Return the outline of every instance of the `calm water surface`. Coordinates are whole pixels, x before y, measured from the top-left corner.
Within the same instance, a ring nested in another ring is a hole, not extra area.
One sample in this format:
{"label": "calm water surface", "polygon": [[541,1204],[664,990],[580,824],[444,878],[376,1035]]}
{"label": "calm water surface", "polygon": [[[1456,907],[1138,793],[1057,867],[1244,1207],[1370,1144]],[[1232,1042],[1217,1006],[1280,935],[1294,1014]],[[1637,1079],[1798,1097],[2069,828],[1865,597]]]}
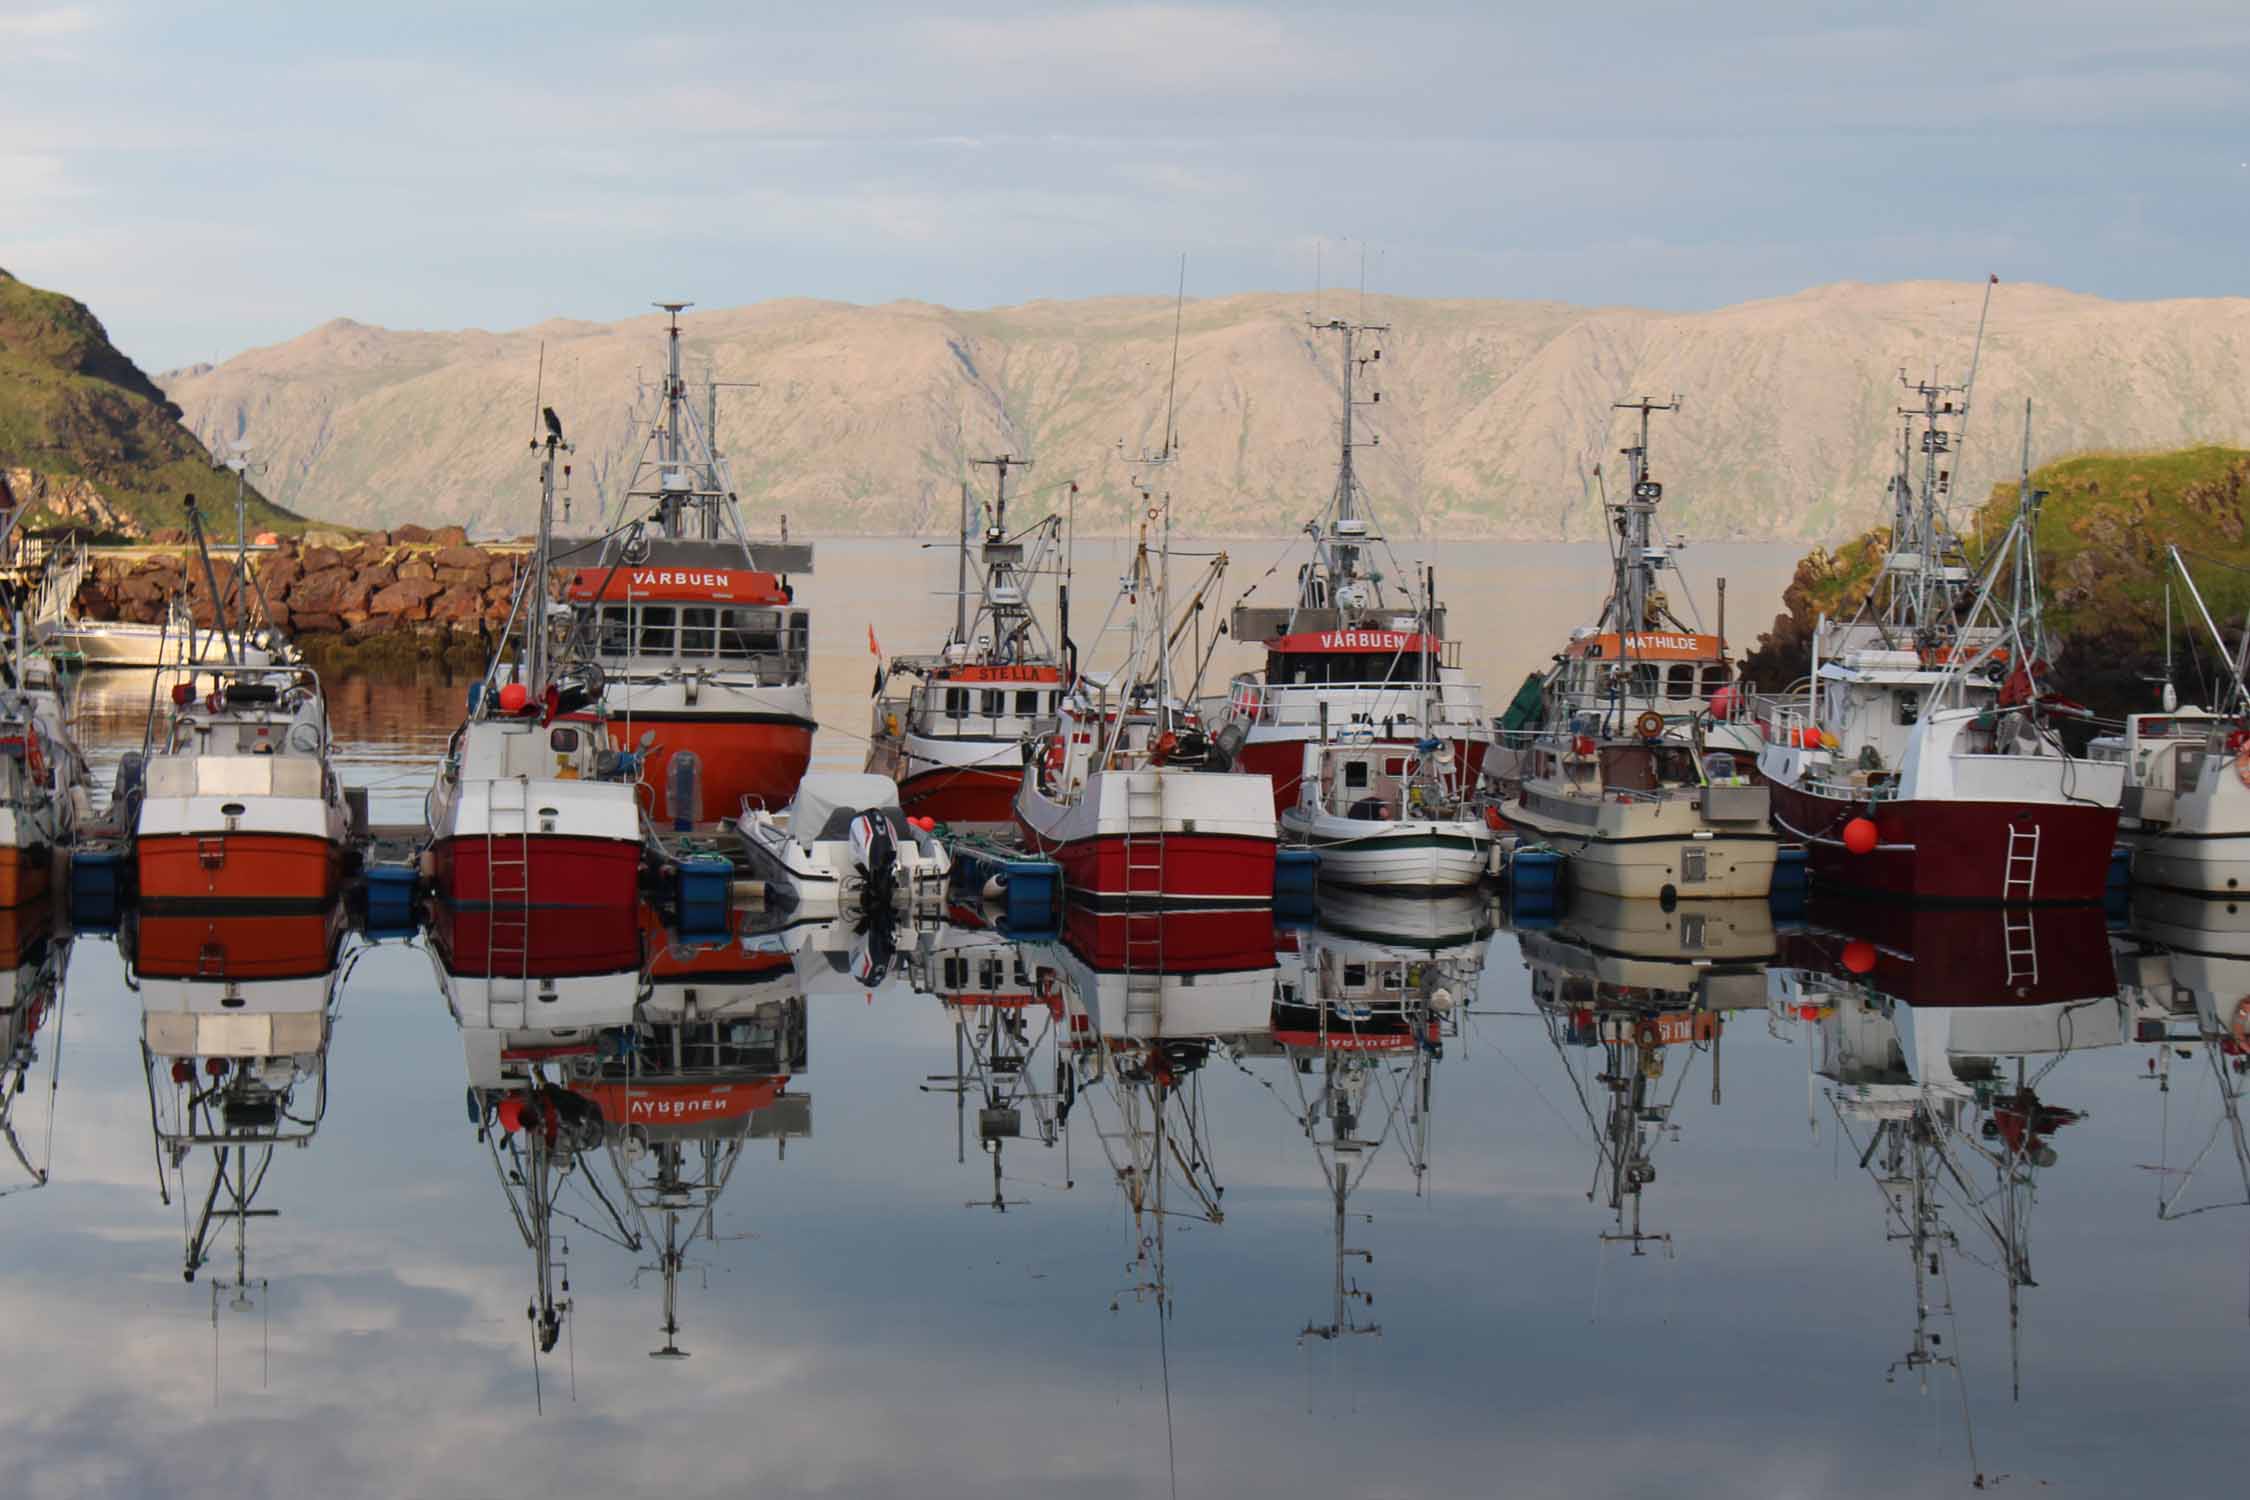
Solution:
{"label": "calm water surface", "polygon": [[[995,1159],[976,1142],[981,1087],[955,1092],[956,1051],[992,1014],[941,1002],[983,960],[1065,988],[1085,977],[1068,944],[939,952],[992,937],[940,932],[872,989],[802,954],[782,988],[804,997],[805,1059],[786,1089],[810,1100],[784,1137],[750,1140],[678,1279],[681,1360],[665,1361],[658,1222],[604,1212],[624,1191],[593,1162],[558,1203],[569,1311],[556,1349],[538,1355],[526,1316],[535,1270],[492,1157],[464,1113],[465,1053],[424,938],[348,939],[328,1058],[328,1105],[308,1146],[275,1152],[246,1220],[241,1279],[230,1225],[191,1285],[181,1261],[213,1153],[197,1150],[162,1201],[137,993],[115,938],[18,924],[12,1039],[29,1047],[1,1161],[4,1495],[1169,1495],[1874,1495],[1966,1491],[1977,1473],[2025,1490],[2237,1495],[2250,1382],[2250,1184],[2228,1106],[2244,1080],[2210,1029],[2250,987],[2250,916],[2163,909],[2105,934],[2097,914],[2042,912],[2030,940],[2046,970],[1976,981],[2000,933],[1948,928],[1942,954],[1826,911],[1817,930],[1757,908],[1671,915],[1597,907],[1516,932],[1477,913],[1333,901],[1312,928],[1239,931],[1247,977],[1203,989],[1227,1030],[1182,1040],[1161,1216],[1132,1212],[1130,1166],[1157,1113],[1147,1084],[1089,1082],[1049,1144],[1059,1035],[1040,1005],[1022,1011],[1021,1133]],[[821,763],[857,767],[872,621],[886,652],[924,647],[952,561],[897,543],[825,543],[819,584]],[[1500,699],[1599,592],[1599,552],[1460,547],[1440,567],[1472,668]],[[1302,1041],[1265,999],[1318,964],[1433,960],[1451,998],[1426,1049],[1345,1053]],[[377,791],[377,819],[409,820],[461,700],[458,683],[350,681],[331,685],[348,774]],[[1792,562],[1777,549],[1708,548],[1734,579],[1745,646]],[[1694,997],[1733,1008],[1628,1066],[1600,1038],[1680,1011]],[[87,718],[105,765],[140,733],[135,687],[100,683]],[[1115,559],[1079,567],[1081,608],[1103,604]],[[1340,1302],[1334,1169],[1350,1187]],[[1277,549],[1244,545],[1228,603]],[[1920,999],[2007,1000],[2011,981],[2032,1004],[1958,1011]]]}

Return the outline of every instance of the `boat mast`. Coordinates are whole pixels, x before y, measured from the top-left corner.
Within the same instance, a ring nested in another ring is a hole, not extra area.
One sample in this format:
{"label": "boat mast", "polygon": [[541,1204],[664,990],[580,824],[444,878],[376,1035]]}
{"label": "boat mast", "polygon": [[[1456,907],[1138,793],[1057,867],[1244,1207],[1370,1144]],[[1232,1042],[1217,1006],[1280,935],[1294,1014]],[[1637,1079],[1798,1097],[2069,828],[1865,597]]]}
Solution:
{"label": "boat mast", "polygon": [[553,514],[556,489],[557,456],[572,451],[564,440],[562,425],[552,407],[544,407],[541,415],[546,430],[544,438],[535,438],[531,447],[543,450],[541,465],[541,506],[530,575],[526,581],[525,685],[535,695],[545,690],[548,670],[548,610],[547,583],[551,562]]}
{"label": "boat mast", "polygon": [[[1300,584],[1298,608],[1344,608],[1343,586],[1362,580],[1367,524],[1358,507],[1361,494],[1353,458],[1355,448],[1380,446],[1379,434],[1362,443],[1355,439],[1354,411],[1357,406],[1380,404],[1380,393],[1362,401],[1355,395],[1355,381],[1364,366],[1381,359],[1380,348],[1362,358],[1355,349],[1361,335],[1389,333],[1389,325],[1365,324],[1338,318],[1308,323],[1314,331],[1336,333],[1339,342],[1341,409],[1337,479],[1330,507],[1331,521],[1324,531],[1319,521],[1313,523],[1316,559],[1322,567],[1308,572]],[[1380,607],[1379,593],[1364,603]]]}
{"label": "boat mast", "polygon": [[1668,403],[1644,396],[1633,401],[1614,403],[1612,409],[1639,412],[1638,441],[1619,451],[1628,461],[1629,486],[1625,500],[1613,503],[1619,540],[1612,604],[1613,621],[1621,637],[1621,657],[1630,654],[1624,642],[1654,624],[1650,612],[1658,560],[1653,545],[1653,520],[1663,486],[1649,477],[1649,438],[1652,413],[1680,411],[1683,398],[1676,392]]}

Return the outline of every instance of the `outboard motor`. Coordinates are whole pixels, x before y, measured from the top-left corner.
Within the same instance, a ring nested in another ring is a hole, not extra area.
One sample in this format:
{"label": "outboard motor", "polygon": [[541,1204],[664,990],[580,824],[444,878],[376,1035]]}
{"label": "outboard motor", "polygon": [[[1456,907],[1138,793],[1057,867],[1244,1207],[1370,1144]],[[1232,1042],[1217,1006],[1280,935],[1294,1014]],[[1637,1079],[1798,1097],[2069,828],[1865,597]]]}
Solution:
{"label": "outboard motor", "polygon": [[869,912],[890,912],[895,906],[898,858],[895,833],[887,819],[879,812],[865,812],[855,817],[849,827],[849,841],[854,861],[863,878],[863,904]]}

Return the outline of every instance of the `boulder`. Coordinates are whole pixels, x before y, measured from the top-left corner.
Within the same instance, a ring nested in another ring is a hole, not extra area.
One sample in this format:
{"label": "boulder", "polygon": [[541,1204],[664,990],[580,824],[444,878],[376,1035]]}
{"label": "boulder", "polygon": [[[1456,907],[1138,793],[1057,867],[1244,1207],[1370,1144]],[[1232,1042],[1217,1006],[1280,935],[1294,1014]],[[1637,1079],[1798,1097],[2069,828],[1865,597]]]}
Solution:
{"label": "boulder", "polygon": [[355,576],[343,586],[336,598],[335,612],[348,618],[356,612],[373,612],[372,600],[383,586],[372,582],[363,576]]}
{"label": "boulder", "polygon": [[429,618],[434,621],[461,622],[475,622],[483,615],[485,604],[481,591],[471,588],[456,586],[436,597],[429,605]]}
{"label": "boulder", "polygon": [[345,562],[339,549],[323,545],[307,545],[300,557],[300,564],[303,572],[309,574],[343,567]]}
{"label": "boulder", "polygon": [[482,568],[466,568],[441,566],[435,569],[435,581],[450,588],[465,584],[472,585],[481,593],[485,575]]}
{"label": "boulder", "polygon": [[362,567],[355,576],[355,582],[367,583],[378,589],[397,581],[398,577],[397,570],[385,562],[376,562]]}
{"label": "boulder", "polygon": [[443,546],[433,554],[430,560],[436,567],[443,569],[450,568],[482,571],[486,563],[485,555],[478,549],[459,544]]}
{"label": "boulder", "polygon": [[332,549],[341,549],[354,544],[354,538],[348,533],[327,529],[309,529],[304,534],[304,540],[308,549],[317,547]]}
{"label": "boulder", "polygon": [[[375,594],[369,602],[369,608],[374,614],[412,621],[425,619],[428,615],[427,599],[438,590],[434,583],[425,584],[414,580],[401,580]],[[425,586],[431,593],[420,592]]]}
{"label": "boulder", "polygon": [[256,569],[256,575],[269,597],[285,592],[288,585],[303,575],[304,570],[298,557],[287,554],[272,554],[261,560]]}
{"label": "boulder", "polygon": [[436,573],[434,567],[426,561],[418,558],[399,564],[397,571],[398,579],[405,580],[435,581]]}
{"label": "boulder", "polygon": [[338,566],[311,573],[299,579],[288,593],[287,601],[294,610],[321,613],[335,613],[342,591],[348,586],[352,575]]}
{"label": "boulder", "polygon": [[465,546],[467,539],[465,528],[455,525],[438,528],[430,533],[429,539],[440,547]]}
{"label": "boulder", "polygon": [[301,613],[292,611],[292,620],[295,633],[300,636],[334,634],[341,633],[345,628],[344,622],[338,615],[323,612]]}
{"label": "boulder", "polygon": [[411,523],[395,528],[387,534],[392,544],[421,544],[431,541],[431,532],[426,528]]}

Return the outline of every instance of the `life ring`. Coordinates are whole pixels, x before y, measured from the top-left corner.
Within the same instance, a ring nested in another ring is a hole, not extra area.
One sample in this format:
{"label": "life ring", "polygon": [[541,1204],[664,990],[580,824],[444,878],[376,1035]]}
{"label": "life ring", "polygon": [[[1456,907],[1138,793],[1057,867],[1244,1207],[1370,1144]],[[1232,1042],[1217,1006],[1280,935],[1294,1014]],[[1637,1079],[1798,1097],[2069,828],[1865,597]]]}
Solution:
{"label": "life ring", "polygon": [[1238,711],[1241,716],[1255,722],[1262,712],[1262,695],[1257,685],[1245,684],[1238,693]]}
{"label": "life ring", "polygon": [[2245,744],[2236,754],[2234,763],[2237,777],[2246,787],[2250,787],[2250,744]]}
{"label": "life ring", "polygon": [[1653,710],[1645,710],[1640,713],[1635,722],[1635,728],[1639,737],[1645,740],[1657,739],[1662,735],[1665,725],[1662,715]]}
{"label": "life ring", "polygon": [[1658,1047],[1661,1043],[1661,1033],[1654,1019],[1644,1017],[1639,1022],[1636,1029],[1636,1041],[1638,1046],[1645,1049]]}

